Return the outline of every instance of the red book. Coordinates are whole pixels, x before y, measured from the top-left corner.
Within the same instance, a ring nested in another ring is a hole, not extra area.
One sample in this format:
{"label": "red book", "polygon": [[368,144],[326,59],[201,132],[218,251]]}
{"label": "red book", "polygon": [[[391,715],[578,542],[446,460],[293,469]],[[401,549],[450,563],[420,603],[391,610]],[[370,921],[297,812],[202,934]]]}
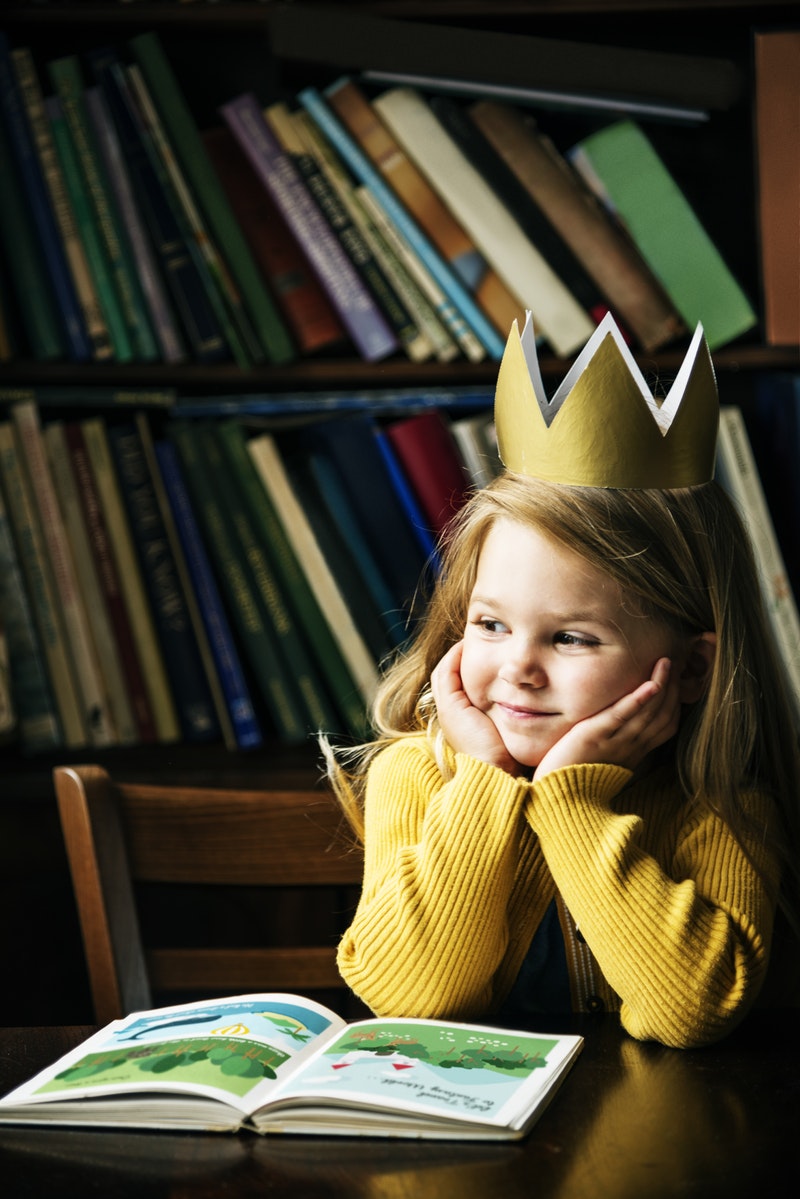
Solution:
{"label": "red book", "polygon": [[208,129],[202,135],[207,154],[219,177],[240,228],[264,277],[267,281],[301,352],[311,354],[344,342],[346,337],[341,321],[310,267],[304,254],[287,224],[232,134],[226,127]]}
{"label": "red book", "polygon": [[386,430],[393,448],[414,491],[432,532],[437,535],[441,534],[468,497],[470,482],[458,447],[446,419],[438,409],[391,423]]}

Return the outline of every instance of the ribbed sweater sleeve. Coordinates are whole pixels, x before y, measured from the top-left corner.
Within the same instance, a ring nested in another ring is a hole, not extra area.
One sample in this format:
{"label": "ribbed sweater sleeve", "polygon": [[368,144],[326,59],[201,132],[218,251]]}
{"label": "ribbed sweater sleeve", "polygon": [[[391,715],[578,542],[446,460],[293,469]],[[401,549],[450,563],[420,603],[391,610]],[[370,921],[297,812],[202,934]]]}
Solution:
{"label": "ribbed sweater sleeve", "polygon": [[339,969],[351,988],[378,1014],[457,1018],[478,1016],[491,1008],[496,974],[508,951],[510,898],[521,853],[521,836],[533,840],[522,819],[522,809],[531,785],[466,755],[456,755],[454,775],[445,781],[422,738],[404,740],[383,751],[370,766],[365,803],[365,864],[362,894],[353,922],[339,946]]}
{"label": "ribbed sweater sleeve", "polygon": [[[774,880],[775,867],[759,842],[748,845],[750,856],[708,804],[701,800],[676,804],[675,789],[651,781],[620,794],[623,778],[618,767],[576,766],[551,773],[533,785],[526,807],[526,820],[537,835],[555,884],[608,982],[621,999],[622,1024],[635,1037],[674,1046],[700,1045],[721,1037],[742,1017],[758,994],[766,970],[774,910],[761,874]],[[767,802],[753,795],[750,806],[763,828],[770,817]]]}

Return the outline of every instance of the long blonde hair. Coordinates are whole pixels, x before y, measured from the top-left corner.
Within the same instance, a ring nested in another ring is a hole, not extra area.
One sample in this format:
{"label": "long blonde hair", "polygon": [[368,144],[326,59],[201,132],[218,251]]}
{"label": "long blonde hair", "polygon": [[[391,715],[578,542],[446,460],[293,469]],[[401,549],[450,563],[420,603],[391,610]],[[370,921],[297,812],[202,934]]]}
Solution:
{"label": "long blonde hair", "polygon": [[800,759],[795,714],[764,608],[750,542],[739,515],[725,492],[716,482],[677,490],[616,490],[551,484],[507,472],[473,495],[454,520],[442,548],[442,566],[425,613],[409,647],[387,668],[371,711],[375,740],[340,754],[326,750],[330,780],[356,833],[361,833],[365,772],[374,755],[397,738],[437,728],[427,702],[431,671],[450,646],[462,638],[482,544],[492,524],[502,516],[525,524],[565,545],[615,580],[646,615],[688,633],[714,631],[718,645],[705,697],[687,709],[674,744],[677,773],[687,795],[705,793],[735,830],[747,825],[740,797],[753,784],[773,796],[780,821],[776,841],[795,880],[800,856]]}

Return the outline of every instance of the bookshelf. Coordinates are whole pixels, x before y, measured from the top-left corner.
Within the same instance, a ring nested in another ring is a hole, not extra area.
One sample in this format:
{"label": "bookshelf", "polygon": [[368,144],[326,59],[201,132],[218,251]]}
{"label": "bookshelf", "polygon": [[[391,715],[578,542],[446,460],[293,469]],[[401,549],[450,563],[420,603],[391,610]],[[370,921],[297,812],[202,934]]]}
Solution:
{"label": "bookshelf", "polygon": [[[798,21],[798,0],[770,3],[676,0],[505,0],[365,0],[341,7],[347,14],[585,42],[714,56],[735,62],[743,79],[740,97],[706,123],[688,128],[663,125],[654,130],[730,266],[759,310],[758,239],[753,172],[751,36],[754,28],[782,27]],[[322,85],[337,77],[339,66],[273,55],[270,34],[273,11],[291,6],[262,2],[150,2],[143,0],[69,3],[43,0],[39,3],[6,3],[0,22],[12,45],[29,45],[40,68],[58,56],[126,41],[154,29],[163,41],[200,129],[219,122],[217,107],[239,92],[252,87],[263,101],[294,96],[307,83]],[[318,773],[313,750],[268,744],[256,751],[233,753],[219,744],[192,747],[178,744],[137,750],[71,751],[26,757],[11,747],[0,747],[5,782],[0,803],[0,844],[7,846],[0,903],[29,912],[17,922],[11,954],[22,953],[25,942],[41,938],[41,919],[50,920],[45,951],[65,959],[78,934],[72,920],[52,803],[50,772],[53,763],[96,756],[128,778],[169,772],[177,778],[208,777],[233,785],[253,775],[305,780]],[[414,363],[399,355],[371,364],[342,349],[331,355],[242,368],[231,361],[199,365],[42,362],[23,357],[0,364],[0,387],[76,386],[172,387],[186,395],[287,392],[493,383],[498,365],[491,360]],[[757,328],[713,355],[726,400],[747,403],[755,373],[798,369],[798,348],[766,346]],[[671,376],[683,358],[683,345],[636,356],[647,375]],[[566,144],[586,127],[586,118],[552,114],[552,131]],[[544,376],[560,376],[564,363],[550,354],[542,362]],[[31,813],[40,830],[35,843],[27,834]],[[49,877],[47,892],[37,892],[34,878]],[[331,4],[306,5],[323,13]],[[82,1002],[78,980],[76,1007]]]}

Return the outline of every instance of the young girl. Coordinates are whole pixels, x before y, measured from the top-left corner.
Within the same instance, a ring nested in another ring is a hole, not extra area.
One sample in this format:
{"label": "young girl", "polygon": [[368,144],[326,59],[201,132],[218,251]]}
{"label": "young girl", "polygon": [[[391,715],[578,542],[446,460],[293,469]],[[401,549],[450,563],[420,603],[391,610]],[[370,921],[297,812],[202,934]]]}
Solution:
{"label": "young girl", "polygon": [[442,570],[412,647],[387,671],[373,710],[378,739],[355,752],[348,770],[328,755],[333,783],[365,845],[365,872],[360,904],[339,949],[339,970],[356,993],[378,1014],[485,1020],[519,1026],[542,1012],[616,1010],[631,1035],[673,1046],[700,1045],[725,1035],[756,1001],[767,974],[778,904],[792,914],[796,891],[800,775],[793,715],[762,607],[756,572],[743,526],[723,490],[713,481],[690,487],[649,489],[573,486],[507,471],[462,508],[445,543]]}

